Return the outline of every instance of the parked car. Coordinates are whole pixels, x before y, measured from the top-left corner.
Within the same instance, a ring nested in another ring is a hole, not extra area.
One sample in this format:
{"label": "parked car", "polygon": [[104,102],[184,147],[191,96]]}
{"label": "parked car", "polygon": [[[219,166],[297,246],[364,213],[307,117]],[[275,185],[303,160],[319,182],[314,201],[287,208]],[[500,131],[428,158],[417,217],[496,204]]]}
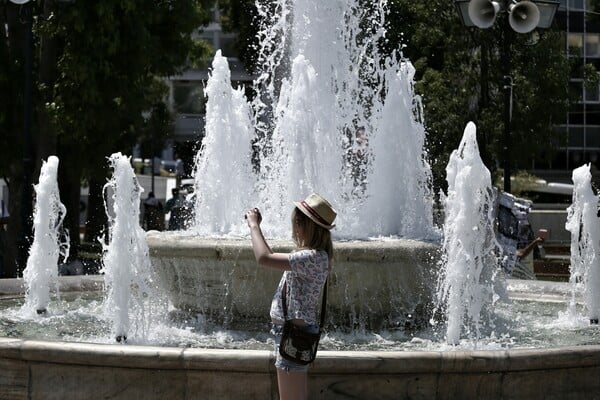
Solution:
{"label": "parked car", "polygon": [[162,160],[161,163],[161,169],[166,171],[166,172],[174,174],[176,169],[176,161],[174,160]]}
{"label": "parked car", "polygon": [[520,196],[529,199],[535,203],[545,203],[566,204],[570,204],[572,201],[573,189],[573,185],[571,184],[552,182],[548,182],[542,179],[539,179],[523,188],[520,193]]}

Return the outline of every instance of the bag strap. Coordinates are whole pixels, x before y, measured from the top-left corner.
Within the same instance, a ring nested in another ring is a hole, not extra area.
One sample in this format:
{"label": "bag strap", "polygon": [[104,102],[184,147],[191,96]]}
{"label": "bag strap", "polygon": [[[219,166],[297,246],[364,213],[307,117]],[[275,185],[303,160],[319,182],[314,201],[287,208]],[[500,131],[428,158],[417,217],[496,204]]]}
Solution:
{"label": "bag strap", "polygon": [[[328,283],[328,279],[326,279],[324,286],[324,290],[323,295],[321,311],[320,322],[319,329],[323,326],[325,322],[326,308],[327,293]],[[286,302],[287,284],[287,278],[282,288],[282,305],[284,313],[284,320],[287,320],[287,306]]]}

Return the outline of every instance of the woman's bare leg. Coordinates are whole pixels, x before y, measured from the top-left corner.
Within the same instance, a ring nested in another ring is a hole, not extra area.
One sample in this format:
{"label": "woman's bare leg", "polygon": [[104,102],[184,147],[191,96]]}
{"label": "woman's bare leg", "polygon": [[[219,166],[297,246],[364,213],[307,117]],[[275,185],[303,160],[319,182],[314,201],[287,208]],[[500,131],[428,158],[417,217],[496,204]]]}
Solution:
{"label": "woman's bare leg", "polygon": [[306,372],[288,372],[281,369],[277,369],[278,384],[279,390],[280,400],[308,400],[308,381]]}

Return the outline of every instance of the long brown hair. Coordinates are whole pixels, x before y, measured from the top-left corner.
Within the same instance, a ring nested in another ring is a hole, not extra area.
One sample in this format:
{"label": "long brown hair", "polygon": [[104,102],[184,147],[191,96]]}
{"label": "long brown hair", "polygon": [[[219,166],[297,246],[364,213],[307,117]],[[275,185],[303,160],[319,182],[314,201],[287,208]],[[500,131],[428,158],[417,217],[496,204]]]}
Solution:
{"label": "long brown hair", "polygon": [[[330,231],[318,225],[309,218],[301,211],[296,207],[293,211],[291,216],[292,226],[292,237],[294,242],[298,248],[307,248],[326,251],[329,257],[330,263],[330,267],[333,259],[333,246]],[[304,234],[304,239],[298,238],[296,224],[302,226]]]}

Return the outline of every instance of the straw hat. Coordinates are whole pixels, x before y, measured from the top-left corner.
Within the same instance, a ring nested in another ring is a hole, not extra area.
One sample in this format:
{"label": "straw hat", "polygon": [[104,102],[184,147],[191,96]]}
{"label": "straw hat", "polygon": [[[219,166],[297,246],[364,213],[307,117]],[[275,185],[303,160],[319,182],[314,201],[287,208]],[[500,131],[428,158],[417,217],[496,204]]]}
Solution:
{"label": "straw hat", "polygon": [[332,207],[329,202],[316,193],[312,193],[305,200],[298,202],[294,202],[294,205],[304,214],[310,218],[313,222],[326,229],[331,229],[335,226],[334,221],[337,215],[337,213]]}

